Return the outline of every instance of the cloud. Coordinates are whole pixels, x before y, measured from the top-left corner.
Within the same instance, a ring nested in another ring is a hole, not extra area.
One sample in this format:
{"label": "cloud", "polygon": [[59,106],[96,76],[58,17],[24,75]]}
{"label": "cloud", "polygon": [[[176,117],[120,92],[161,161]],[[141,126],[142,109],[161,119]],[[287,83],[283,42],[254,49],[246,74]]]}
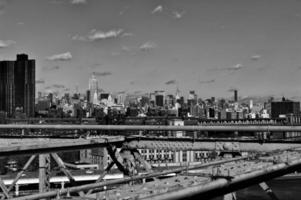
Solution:
{"label": "cloud", "polygon": [[65,88],[65,86],[61,84],[53,84],[52,87],[54,88],[61,89]]}
{"label": "cloud", "polygon": [[146,42],[139,47],[139,49],[143,51],[147,51],[153,49],[157,47],[157,44],[153,42],[149,41],[147,42]]}
{"label": "cloud", "polygon": [[121,33],[129,35],[129,33],[123,33],[123,29],[114,29],[104,32],[106,31],[103,31],[94,29],[90,31],[90,33],[84,36],[76,35],[71,38],[72,40],[85,41],[93,42],[94,41],[103,40],[107,39],[116,38],[123,35]]}
{"label": "cloud", "polygon": [[58,92],[59,90],[64,91],[66,91],[67,88],[62,84],[55,84],[48,86],[44,87],[45,90],[50,90],[52,92]]}
{"label": "cloud", "polygon": [[87,0],[71,0],[71,4],[75,5],[86,4],[87,2]]}
{"label": "cloud", "polygon": [[16,42],[12,40],[0,40],[0,48],[5,48],[15,44]]}
{"label": "cloud", "polygon": [[173,18],[177,19],[181,19],[185,13],[185,11],[180,11],[182,12],[177,11],[173,11],[172,14]]}
{"label": "cloud", "polygon": [[127,6],[123,8],[119,13],[119,15],[123,15],[127,12],[126,11],[131,7]]}
{"label": "cloud", "polygon": [[127,37],[134,36],[134,34],[129,32],[125,32],[123,33],[122,33],[121,37]]}
{"label": "cloud", "polygon": [[243,67],[243,65],[241,64],[237,64],[235,65],[230,67],[224,68],[214,68],[210,70],[213,70],[228,71],[237,71],[242,69]]}
{"label": "cloud", "polygon": [[176,80],[170,80],[164,83],[167,85],[171,85],[176,84]]}
{"label": "cloud", "polygon": [[236,64],[236,65],[225,69],[233,71],[234,69],[234,71],[239,70],[243,68],[243,65],[241,64]]}
{"label": "cloud", "polygon": [[161,5],[159,5],[151,11],[151,14],[160,13],[163,11],[163,6]]}
{"label": "cloud", "polygon": [[212,80],[200,80],[199,83],[202,84],[208,84],[216,82],[215,81],[215,79],[210,79]]}
{"label": "cloud", "polygon": [[37,80],[34,82],[37,84],[44,84],[45,82],[45,80],[41,79]]}
{"label": "cloud", "polygon": [[113,74],[110,72],[94,72],[92,73],[96,76],[100,76],[104,77],[105,76],[109,76]]}
{"label": "cloud", "polygon": [[251,60],[257,61],[258,60],[263,56],[257,54],[252,56],[251,55]]}
{"label": "cloud", "polygon": [[47,60],[52,61],[68,61],[72,59],[72,56],[70,52],[65,52],[67,53],[58,54],[47,57]]}

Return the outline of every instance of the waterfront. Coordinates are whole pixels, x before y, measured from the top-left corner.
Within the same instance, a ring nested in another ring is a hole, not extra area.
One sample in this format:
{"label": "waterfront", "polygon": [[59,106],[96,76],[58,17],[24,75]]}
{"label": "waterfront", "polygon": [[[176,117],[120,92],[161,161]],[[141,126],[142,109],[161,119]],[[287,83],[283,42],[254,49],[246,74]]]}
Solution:
{"label": "waterfront", "polygon": [[[284,179],[280,178],[282,179],[278,179],[268,182],[268,184],[274,192],[279,199],[292,200],[299,200],[301,196],[301,192],[300,187],[301,179],[299,178],[290,178]],[[254,186],[246,188],[237,192],[237,198],[240,200],[268,200],[272,199],[257,185],[254,185]]]}

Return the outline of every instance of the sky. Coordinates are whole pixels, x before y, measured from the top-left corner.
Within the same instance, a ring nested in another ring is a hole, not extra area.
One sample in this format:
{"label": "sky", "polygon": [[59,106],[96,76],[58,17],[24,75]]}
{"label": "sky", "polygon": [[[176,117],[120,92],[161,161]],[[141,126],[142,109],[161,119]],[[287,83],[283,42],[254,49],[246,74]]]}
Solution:
{"label": "sky", "polygon": [[301,96],[301,9],[301,0],[295,0],[110,0],[0,0],[0,60],[14,60],[17,53],[27,53],[31,59],[36,59],[36,82],[38,91],[48,91],[73,92],[78,91],[83,92],[88,89],[89,79],[94,72],[103,90],[114,93],[123,92],[134,93],[164,90],[168,93],[175,94],[177,87],[185,95],[190,90],[195,90],[200,97],[225,97],[232,96],[231,89],[238,89],[240,96],[259,95],[272,95]]}

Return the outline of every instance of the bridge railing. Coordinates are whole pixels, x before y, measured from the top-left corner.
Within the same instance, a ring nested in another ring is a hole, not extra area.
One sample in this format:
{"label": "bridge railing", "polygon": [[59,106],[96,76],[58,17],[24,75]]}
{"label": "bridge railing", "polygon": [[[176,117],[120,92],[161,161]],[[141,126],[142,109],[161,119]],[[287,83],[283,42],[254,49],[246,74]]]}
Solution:
{"label": "bridge railing", "polygon": [[159,125],[107,125],[63,124],[55,125],[57,124],[0,124],[0,137],[11,136],[32,136],[37,137],[41,136],[62,137],[77,137],[84,136],[88,134],[103,135],[122,135],[126,136],[133,135],[138,135],[172,137],[180,137],[187,136],[195,138],[202,137],[229,137],[246,136],[261,139],[283,139],[292,138],[290,139],[301,137],[301,126],[260,125],[197,125],[181,126]]}
{"label": "bridge railing", "polygon": [[105,130],[128,131],[126,130],[135,131],[143,130],[162,131],[245,131],[268,132],[273,132],[271,131],[280,132],[301,132],[301,126],[286,126],[258,125],[247,125],[249,126],[241,125],[237,125],[225,126],[221,125],[217,126],[213,125],[197,126],[168,126],[146,125],[75,125],[53,125],[45,124],[41,125],[35,124],[0,124],[0,129],[38,129],[67,130]]}

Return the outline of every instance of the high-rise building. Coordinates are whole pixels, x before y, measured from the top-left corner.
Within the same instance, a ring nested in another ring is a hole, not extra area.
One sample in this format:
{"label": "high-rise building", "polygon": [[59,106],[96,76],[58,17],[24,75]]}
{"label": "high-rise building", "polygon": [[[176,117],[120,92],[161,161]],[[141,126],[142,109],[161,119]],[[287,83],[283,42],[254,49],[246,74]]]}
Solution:
{"label": "high-rise building", "polygon": [[0,64],[0,110],[5,111],[10,116],[14,116],[16,109],[20,110],[24,113],[29,117],[34,117],[35,99],[35,60],[29,60],[28,55],[24,54],[19,54],[16,61],[1,61]]}
{"label": "high-rise building", "polygon": [[197,103],[197,96],[195,92],[196,91],[189,91],[189,95],[187,101],[188,106],[190,114],[194,111],[193,110],[194,107]]}
{"label": "high-rise building", "polygon": [[53,102],[53,93],[49,93],[47,97],[47,98],[52,106]]}
{"label": "high-rise building", "polygon": [[238,100],[238,91],[236,90],[234,90],[234,102],[237,102]]}
{"label": "high-rise building", "polygon": [[150,104],[152,108],[153,107],[155,106],[156,99],[155,95],[157,94],[153,93],[150,93],[150,98],[149,96],[150,100]]}
{"label": "high-rise building", "polygon": [[91,103],[91,94],[90,90],[87,90],[86,93],[86,99],[88,103]]}
{"label": "high-rise building", "polygon": [[125,94],[121,93],[117,95],[117,104],[125,104]]}
{"label": "high-rise building", "polygon": [[296,102],[288,100],[287,100],[283,98],[282,101],[276,102],[271,102],[271,117],[273,118],[277,118],[288,115],[289,114],[299,114],[300,112],[300,102]]}
{"label": "high-rise building", "polygon": [[197,98],[197,96],[194,90],[190,91],[189,90],[189,94],[188,99],[191,100],[196,100]]}
{"label": "high-rise building", "polygon": [[174,106],[175,104],[175,99],[174,95],[170,94],[168,96],[167,94],[166,101],[166,105],[170,106]]}
{"label": "high-rise building", "polygon": [[95,92],[97,97],[98,97],[98,89],[99,91],[98,81],[94,73],[93,72],[92,76],[89,81],[90,98],[91,102],[94,98],[95,96]]}
{"label": "high-rise building", "polygon": [[195,92],[196,91],[190,91],[189,94],[187,101],[189,107],[191,107],[197,104],[197,96]]}
{"label": "high-rise building", "polygon": [[155,91],[155,105],[161,107],[165,106],[164,105],[164,100],[165,92],[163,91]]}

